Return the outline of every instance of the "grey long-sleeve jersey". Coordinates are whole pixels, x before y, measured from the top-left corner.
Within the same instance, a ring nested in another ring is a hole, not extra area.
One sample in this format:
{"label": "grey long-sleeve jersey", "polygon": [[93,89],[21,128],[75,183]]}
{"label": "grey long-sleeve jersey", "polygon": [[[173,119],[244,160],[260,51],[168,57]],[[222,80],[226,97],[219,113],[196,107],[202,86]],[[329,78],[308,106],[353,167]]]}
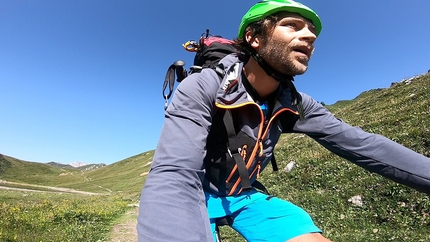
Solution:
{"label": "grey long-sleeve jersey", "polygon": [[[214,71],[205,69],[200,73],[191,75],[178,86],[172,101],[165,114],[165,121],[154,157],[152,165],[141,194],[140,208],[137,226],[139,241],[213,241],[206,207],[203,182],[205,178],[204,159],[206,155],[206,139],[211,128],[217,94],[226,80],[220,84],[218,77]],[[333,116],[328,110],[319,104],[308,95],[301,93],[305,112],[305,120],[296,122],[293,131],[306,134],[334,153],[368,170],[375,172],[395,181],[425,192],[430,194],[430,159],[388,139],[382,136],[365,132],[359,128],[351,126]],[[230,60],[231,64],[237,60]]]}

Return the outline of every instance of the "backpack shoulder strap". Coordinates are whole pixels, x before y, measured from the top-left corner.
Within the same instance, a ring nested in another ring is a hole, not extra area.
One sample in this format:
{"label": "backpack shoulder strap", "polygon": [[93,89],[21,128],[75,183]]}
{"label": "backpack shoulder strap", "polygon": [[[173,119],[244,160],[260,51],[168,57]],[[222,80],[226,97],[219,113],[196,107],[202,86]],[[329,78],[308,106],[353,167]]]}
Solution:
{"label": "backpack shoulder strap", "polygon": [[228,150],[229,154],[234,160],[238,168],[239,175],[241,179],[242,189],[245,190],[249,190],[252,188],[251,183],[249,177],[248,170],[244,161],[243,160],[239,150],[240,146],[236,137],[236,134],[232,115],[230,110],[226,110],[224,114],[223,120],[227,131],[228,139]]}
{"label": "backpack shoulder strap", "polygon": [[[227,133],[228,139],[228,149],[230,156],[234,159],[236,164],[237,164],[239,175],[241,179],[242,189],[244,190],[248,190],[254,187],[262,191],[267,194],[269,194],[267,189],[261,183],[256,180],[251,184],[249,177],[248,171],[241,155],[239,149],[241,145],[238,140],[234,124],[233,116],[232,115],[231,110],[227,109],[224,113],[223,120]],[[278,171],[278,167],[274,153],[271,158],[271,164],[274,171]],[[220,78],[221,83],[226,73],[221,73],[215,70]]]}

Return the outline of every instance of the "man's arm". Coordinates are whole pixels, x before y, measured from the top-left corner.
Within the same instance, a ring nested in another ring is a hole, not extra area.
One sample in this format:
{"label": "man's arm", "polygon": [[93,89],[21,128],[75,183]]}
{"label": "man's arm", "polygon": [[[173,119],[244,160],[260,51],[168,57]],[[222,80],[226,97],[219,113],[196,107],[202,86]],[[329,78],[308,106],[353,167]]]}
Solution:
{"label": "man's arm", "polygon": [[306,118],[304,121],[297,121],[293,131],[307,134],[330,151],[368,170],[379,174],[394,181],[411,187],[430,194],[430,159],[380,135],[368,133],[357,127],[353,127],[334,117],[329,111],[306,94],[302,94]]}
{"label": "man's arm", "polygon": [[194,74],[187,78],[179,85],[165,114],[165,121],[155,153],[151,168],[142,191],[138,219],[138,231],[139,241],[213,241],[210,229],[202,184],[202,180],[204,176],[203,159],[206,153],[205,147],[207,135],[211,125],[213,108],[216,92],[219,87],[219,79],[213,71],[209,70],[198,74]]}

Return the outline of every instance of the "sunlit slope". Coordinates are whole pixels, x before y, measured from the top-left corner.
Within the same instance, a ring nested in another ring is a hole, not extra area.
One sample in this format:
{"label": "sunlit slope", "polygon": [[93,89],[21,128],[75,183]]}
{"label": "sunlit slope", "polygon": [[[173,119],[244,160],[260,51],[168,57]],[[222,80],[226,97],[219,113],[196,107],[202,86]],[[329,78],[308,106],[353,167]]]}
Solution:
{"label": "sunlit slope", "polygon": [[67,169],[56,167],[41,163],[24,161],[14,158],[2,155],[0,157],[1,170],[0,179],[8,181],[48,186],[65,187],[85,191],[110,194],[122,194],[126,196],[137,196],[140,192],[150,166],[152,159],[153,151],[149,151],[117,162],[101,168],[89,171],[84,171],[74,168]]}

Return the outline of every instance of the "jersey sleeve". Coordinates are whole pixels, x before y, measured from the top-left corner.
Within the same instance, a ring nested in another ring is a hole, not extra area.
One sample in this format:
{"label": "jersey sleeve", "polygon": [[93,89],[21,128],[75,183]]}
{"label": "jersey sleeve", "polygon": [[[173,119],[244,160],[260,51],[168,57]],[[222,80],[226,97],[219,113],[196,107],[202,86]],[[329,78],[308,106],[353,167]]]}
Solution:
{"label": "jersey sleeve", "polygon": [[411,150],[383,136],[366,132],[359,128],[351,126],[337,118],[324,107],[309,96],[305,94],[301,93],[305,114],[305,120],[301,121],[297,121],[293,131],[306,134],[334,153],[368,170],[379,174],[396,182],[403,184],[421,191],[430,194],[430,159],[425,156]]}
{"label": "jersey sleeve", "polygon": [[179,84],[168,108],[165,113],[165,120],[147,179],[141,194],[137,229],[139,241],[214,241],[211,233],[202,184],[204,173],[203,160],[206,153],[206,138],[210,129],[216,93],[220,84],[218,76],[211,70],[204,70],[200,73],[191,75]]}

